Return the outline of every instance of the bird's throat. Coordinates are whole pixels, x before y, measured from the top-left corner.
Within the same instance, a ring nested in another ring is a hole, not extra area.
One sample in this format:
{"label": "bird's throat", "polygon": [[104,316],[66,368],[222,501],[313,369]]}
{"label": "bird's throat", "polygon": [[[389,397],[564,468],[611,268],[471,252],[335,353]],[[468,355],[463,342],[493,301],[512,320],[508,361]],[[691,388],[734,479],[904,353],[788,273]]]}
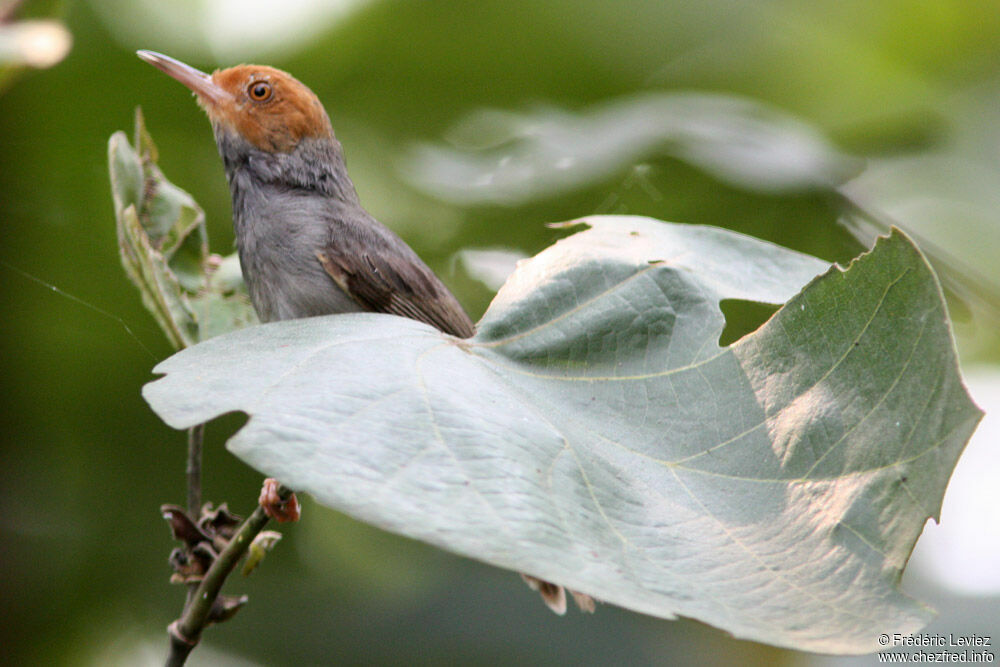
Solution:
{"label": "bird's throat", "polygon": [[227,133],[216,133],[230,186],[236,242],[244,275],[255,310],[263,321],[358,310],[358,305],[339,290],[331,288],[330,279],[316,258],[316,252],[332,243],[331,230],[344,221],[364,214],[336,142],[329,140],[304,140],[290,153],[274,153],[260,150]]}
{"label": "bird's throat", "polygon": [[[339,142],[332,138],[307,138],[300,141],[289,152],[276,152],[261,150],[238,134],[218,125],[215,129],[216,140],[231,187],[250,182],[257,184],[288,188],[340,200],[348,203],[359,204],[356,190],[348,174]],[[242,178],[236,178],[238,173]]]}

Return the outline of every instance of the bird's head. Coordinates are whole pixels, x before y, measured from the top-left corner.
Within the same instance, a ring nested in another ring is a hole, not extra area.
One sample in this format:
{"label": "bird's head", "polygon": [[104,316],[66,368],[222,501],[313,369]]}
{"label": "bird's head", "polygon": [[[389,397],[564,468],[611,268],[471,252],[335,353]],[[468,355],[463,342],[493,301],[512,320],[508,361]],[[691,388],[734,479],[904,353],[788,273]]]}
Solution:
{"label": "bird's head", "polygon": [[236,134],[260,150],[276,153],[290,153],[303,139],[333,137],[330,121],[320,101],[311,90],[286,72],[267,66],[241,65],[207,74],[165,55],[145,50],[136,52],[138,56],[191,89],[210,119],[216,133]]}

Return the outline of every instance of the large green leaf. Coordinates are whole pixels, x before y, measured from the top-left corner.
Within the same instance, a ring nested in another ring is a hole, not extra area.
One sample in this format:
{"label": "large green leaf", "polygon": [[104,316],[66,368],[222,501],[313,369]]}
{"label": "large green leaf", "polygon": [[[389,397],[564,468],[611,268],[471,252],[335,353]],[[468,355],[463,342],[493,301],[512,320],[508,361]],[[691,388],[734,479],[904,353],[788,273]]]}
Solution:
{"label": "large green leaf", "polygon": [[[590,226],[518,266],[469,340],[454,339],[418,322],[384,315],[356,314],[274,323],[224,335],[177,354],[153,369],[167,376],[147,385],[143,394],[163,420],[180,429],[235,410],[252,416],[228,447],[245,462],[332,507],[382,527],[500,566],[523,571],[631,609],[668,618],[678,614],[699,619],[742,637],[812,651],[854,653],[878,650],[878,634],[917,631],[931,612],[898,591],[900,573],[927,517],[936,516],[951,469],[981,415],[962,387],[940,288],[918,249],[897,232],[845,270],[729,231],[628,217],[586,219]],[[728,347],[719,348],[722,298],[788,303],[760,329]]]}

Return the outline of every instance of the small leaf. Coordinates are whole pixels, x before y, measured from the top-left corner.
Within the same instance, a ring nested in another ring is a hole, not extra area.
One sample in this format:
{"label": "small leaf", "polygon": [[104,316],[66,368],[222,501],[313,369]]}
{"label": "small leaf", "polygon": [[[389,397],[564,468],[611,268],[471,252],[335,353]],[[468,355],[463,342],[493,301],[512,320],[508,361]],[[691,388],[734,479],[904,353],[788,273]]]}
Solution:
{"label": "small leaf", "polygon": [[183,508],[170,504],[161,505],[160,511],[162,516],[169,523],[173,538],[184,543],[190,547],[202,541],[211,541],[211,537],[203,532],[187,515]]}
{"label": "small leaf", "polygon": [[165,259],[152,245],[140,222],[134,206],[131,205],[118,215],[118,233],[120,253],[126,273],[139,289],[145,306],[153,315],[171,343],[178,349],[197,342],[197,326],[180,284],[175,275],[167,268]]}
{"label": "small leaf", "polygon": [[[180,429],[231,411],[246,411],[251,419],[227,446],[248,464],[322,503],[382,527],[627,608],[666,618],[687,615],[749,639],[810,651],[856,654],[878,650],[879,633],[913,633],[926,624],[931,612],[898,590],[902,568],[927,517],[936,517],[951,470],[981,416],[963,387],[940,289],[921,253],[898,231],[844,269],[733,232],[629,217],[587,218],[588,230],[575,234],[520,265],[493,301],[474,338],[458,340],[417,322],[385,315],[351,314],[273,323],[221,336],[173,356],[153,369],[166,376],[144,387],[144,397],[166,422]],[[720,348],[723,298],[786,304],[758,330]]]}
{"label": "small leaf", "polygon": [[210,286],[213,290],[225,295],[231,294],[236,292],[245,291],[244,282],[238,257],[235,253],[225,257],[214,255],[208,259],[213,268],[208,277]]}
{"label": "small leaf", "polygon": [[209,616],[209,621],[213,623],[220,623],[229,620],[241,609],[248,603],[249,599],[247,595],[219,595],[214,601]]}
{"label": "small leaf", "polygon": [[130,206],[137,207],[141,204],[143,181],[143,175],[141,163],[139,157],[129,144],[126,135],[122,132],[117,132],[109,139],[109,165],[112,190],[116,211],[121,211]]}
{"label": "small leaf", "polygon": [[223,280],[213,278],[220,263],[209,254],[204,213],[190,195],[166,179],[156,164],[157,150],[145,125],[141,111],[136,109],[136,149],[131,146],[122,132],[115,133],[109,141],[109,166],[117,223],[120,254],[127,274],[140,290],[143,301],[174,346],[180,348],[256,321],[243,284],[237,260],[229,260]]}
{"label": "small leaf", "polygon": [[254,539],[248,549],[248,553],[243,567],[241,572],[244,577],[249,576],[263,560],[267,553],[275,547],[282,538],[281,533],[274,531],[261,531]]}

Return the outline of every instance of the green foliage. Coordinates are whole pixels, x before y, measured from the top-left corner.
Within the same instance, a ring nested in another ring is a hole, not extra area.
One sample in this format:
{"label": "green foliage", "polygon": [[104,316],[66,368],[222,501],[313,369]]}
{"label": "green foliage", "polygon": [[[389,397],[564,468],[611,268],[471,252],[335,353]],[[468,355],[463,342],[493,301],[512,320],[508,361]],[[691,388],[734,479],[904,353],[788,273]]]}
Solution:
{"label": "green foliage", "polygon": [[[538,576],[624,607],[667,618],[691,616],[744,638],[816,652],[859,653],[878,650],[880,632],[915,632],[929,620],[929,611],[897,590],[901,571],[925,520],[937,514],[950,472],[981,415],[962,385],[940,288],[924,258],[905,236],[896,232],[845,269],[725,230],[622,216],[586,218],[589,227],[522,263],[497,295],[472,340],[455,339],[414,321],[385,315],[353,314],[274,323],[237,331],[180,352],[153,369],[167,376],[146,386],[144,396],[166,423],[181,429],[236,410],[252,416],[228,447],[249,464],[330,506],[382,527],[486,562]],[[723,298],[786,304],[761,328],[727,347],[720,347]]]}
{"label": "green foliage", "polygon": [[108,157],[121,260],[128,276],[139,289],[144,303],[175,348],[181,348],[252,322],[256,320],[239,276],[238,259],[213,256],[208,252],[204,213],[190,195],[167,180],[157,165],[156,147],[145,127],[141,111],[137,110],[134,148],[123,132],[116,132],[109,140]]}

